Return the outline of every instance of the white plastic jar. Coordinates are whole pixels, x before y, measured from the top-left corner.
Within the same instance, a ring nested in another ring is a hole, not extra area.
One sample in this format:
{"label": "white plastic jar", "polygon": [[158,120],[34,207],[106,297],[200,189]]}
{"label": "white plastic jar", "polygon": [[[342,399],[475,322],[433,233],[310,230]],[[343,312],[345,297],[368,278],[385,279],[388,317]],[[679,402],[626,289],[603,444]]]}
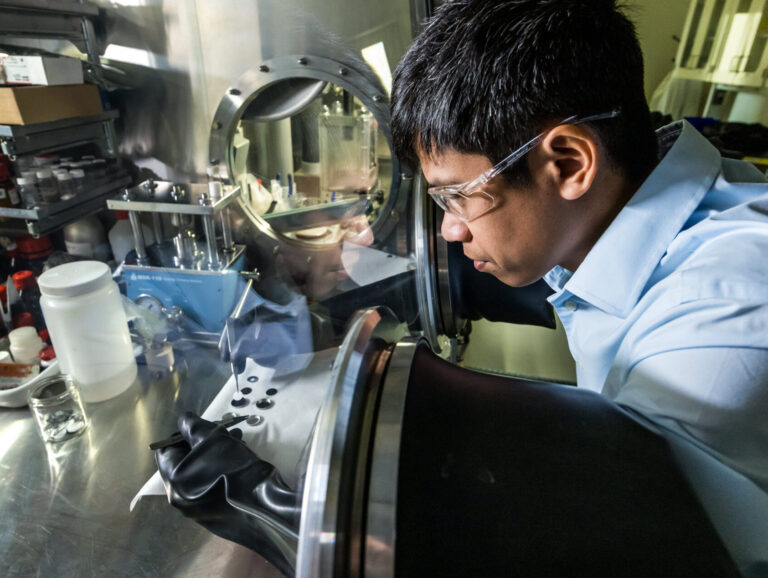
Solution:
{"label": "white plastic jar", "polygon": [[127,323],[118,287],[111,277],[110,269],[106,264],[96,261],[80,261],[57,266],[43,273],[37,280],[42,295],[40,303],[62,373],[72,375],[79,385],[83,398],[88,402],[98,402],[112,398],[126,390],[136,378],[137,369]]}

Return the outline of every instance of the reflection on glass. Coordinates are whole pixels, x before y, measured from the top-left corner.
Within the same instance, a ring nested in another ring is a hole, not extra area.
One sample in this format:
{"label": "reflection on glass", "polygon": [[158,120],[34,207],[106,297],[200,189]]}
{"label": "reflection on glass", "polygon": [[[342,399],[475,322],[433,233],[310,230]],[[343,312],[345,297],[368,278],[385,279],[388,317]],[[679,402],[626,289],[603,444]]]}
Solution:
{"label": "reflection on glass", "polygon": [[366,214],[369,222],[373,222],[388,196],[391,182],[391,154],[374,116],[361,101],[340,87],[328,84],[314,100],[290,118],[265,121],[257,117],[243,119],[239,123],[231,145],[231,168],[254,212],[265,218],[276,231],[283,234],[291,233],[297,238],[316,236],[318,231],[299,232],[304,229],[315,229],[319,222],[338,220],[338,214],[331,220],[328,215],[313,217],[311,213],[341,205],[357,206],[356,214]]}

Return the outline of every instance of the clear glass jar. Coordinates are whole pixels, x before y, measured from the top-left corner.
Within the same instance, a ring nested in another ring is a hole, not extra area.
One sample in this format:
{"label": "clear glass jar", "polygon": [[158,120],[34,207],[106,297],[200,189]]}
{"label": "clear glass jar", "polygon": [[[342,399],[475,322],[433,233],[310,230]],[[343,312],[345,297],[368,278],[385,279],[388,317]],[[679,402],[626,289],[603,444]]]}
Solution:
{"label": "clear glass jar", "polygon": [[65,375],[56,375],[42,378],[39,382],[32,387],[28,395],[28,402],[43,440],[47,442],[61,442],[78,436],[86,430],[88,422],[77,384],[71,376]]}
{"label": "clear glass jar", "polygon": [[47,168],[36,171],[36,173],[38,190],[44,202],[53,202],[58,201],[60,197],[56,180],[55,179],[52,170]]}
{"label": "clear glass jar", "polygon": [[78,168],[74,168],[70,170],[70,175],[72,179],[75,192],[75,195],[79,195],[85,191],[85,174],[84,170]]}
{"label": "clear glass jar", "polygon": [[77,195],[76,186],[72,177],[67,170],[56,174],[59,192],[62,200],[72,199]]}

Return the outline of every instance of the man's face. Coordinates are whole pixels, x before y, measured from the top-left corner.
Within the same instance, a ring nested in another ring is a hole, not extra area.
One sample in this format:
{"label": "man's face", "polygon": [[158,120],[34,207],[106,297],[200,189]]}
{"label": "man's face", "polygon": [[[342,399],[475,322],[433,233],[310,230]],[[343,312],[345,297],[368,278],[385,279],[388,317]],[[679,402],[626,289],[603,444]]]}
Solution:
{"label": "man's face", "polygon": [[[511,187],[499,175],[483,187],[495,200],[491,211],[467,223],[452,214],[445,214],[441,230],[445,240],[462,242],[465,255],[472,260],[479,271],[492,274],[507,285],[522,286],[535,282],[557,264],[567,246],[568,230],[564,204],[556,187],[548,187],[545,180],[534,178],[532,184],[524,188]],[[483,155],[461,153],[450,150],[429,156],[419,155],[423,172],[429,185],[446,185],[463,183],[474,179],[492,166],[490,160]]]}

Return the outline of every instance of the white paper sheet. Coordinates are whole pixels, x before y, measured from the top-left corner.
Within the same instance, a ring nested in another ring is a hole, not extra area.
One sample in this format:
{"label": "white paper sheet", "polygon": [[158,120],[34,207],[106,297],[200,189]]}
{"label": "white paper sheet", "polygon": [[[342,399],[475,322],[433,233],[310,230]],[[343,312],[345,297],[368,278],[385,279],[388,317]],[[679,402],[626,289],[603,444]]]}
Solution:
{"label": "white paper sheet", "polygon": [[351,279],[360,286],[366,285],[400,274],[411,269],[411,260],[375,249],[344,241],[341,259],[345,270]]}

